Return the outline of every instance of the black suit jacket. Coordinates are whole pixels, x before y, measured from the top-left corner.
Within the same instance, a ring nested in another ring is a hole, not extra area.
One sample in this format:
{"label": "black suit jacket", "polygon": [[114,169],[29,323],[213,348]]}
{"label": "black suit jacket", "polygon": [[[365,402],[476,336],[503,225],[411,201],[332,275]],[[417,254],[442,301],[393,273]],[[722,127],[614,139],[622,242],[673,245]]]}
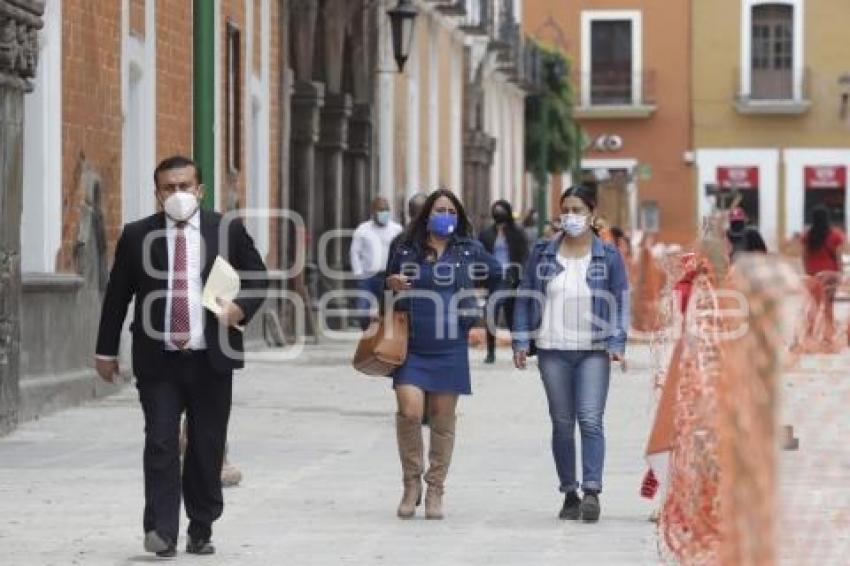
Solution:
{"label": "black suit jacket", "polygon": [[[114,356],[118,355],[120,336],[130,300],[135,297],[134,318],[130,327],[132,338],[133,372],[138,379],[154,379],[161,375],[167,362],[163,337],[166,326],[165,316],[167,296],[168,259],[165,215],[161,212],[126,225],[118,241],[102,309],[96,348],[97,355]],[[237,220],[228,224],[225,235],[221,233],[221,214],[202,210],[200,221],[202,265],[201,279],[205,285],[216,256],[221,255],[242,275],[240,294],[235,300],[245,314],[243,323],[247,323],[262,305],[268,285],[265,266],[242,222]],[[221,372],[229,372],[244,366],[243,333],[233,328],[223,329],[214,314],[204,308],[205,336],[209,360],[213,368]],[[246,272],[263,278],[245,279]],[[226,246],[221,245],[224,237],[228,239]]]}

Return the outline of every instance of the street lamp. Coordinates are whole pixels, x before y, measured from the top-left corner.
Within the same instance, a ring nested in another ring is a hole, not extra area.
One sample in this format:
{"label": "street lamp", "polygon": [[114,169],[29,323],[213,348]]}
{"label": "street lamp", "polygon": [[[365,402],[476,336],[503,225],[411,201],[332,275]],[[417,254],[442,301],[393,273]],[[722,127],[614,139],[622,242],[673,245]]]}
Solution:
{"label": "street lamp", "polygon": [[393,8],[387,11],[391,23],[394,57],[397,63],[399,72],[403,72],[404,66],[410,54],[414,32],[415,20],[418,14],[418,10],[412,5],[411,0],[398,0],[398,4]]}

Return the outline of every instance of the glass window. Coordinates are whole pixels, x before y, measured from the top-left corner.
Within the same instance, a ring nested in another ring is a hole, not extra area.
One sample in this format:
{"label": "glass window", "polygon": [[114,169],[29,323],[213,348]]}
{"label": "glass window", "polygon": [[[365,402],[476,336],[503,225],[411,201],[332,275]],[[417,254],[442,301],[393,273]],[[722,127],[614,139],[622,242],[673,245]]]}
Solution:
{"label": "glass window", "polygon": [[752,99],[785,100],[793,97],[793,52],[794,48],[793,25],[793,7],[779,4],[766,4],[753,7],[751,37]]}
{"label": "glass window", "polygon": [[632,80],[633,69],[632,36],[633,32],[631,20],[598,20],[591,23],[591,104],[597,105],[614,104],[629,104],[633,103]]}

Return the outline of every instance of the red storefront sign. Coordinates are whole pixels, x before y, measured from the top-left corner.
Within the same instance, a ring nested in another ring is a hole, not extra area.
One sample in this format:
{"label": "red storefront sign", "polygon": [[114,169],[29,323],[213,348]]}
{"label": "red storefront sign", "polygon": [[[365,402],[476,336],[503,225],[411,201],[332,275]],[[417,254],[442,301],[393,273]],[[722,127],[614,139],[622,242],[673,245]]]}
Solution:
{"label": "red storefront sign", "polygon": [[720,188],[725,190],[736,189],[743,189],[754,190],[759,188],[759,168],[755,166],[740,166],[738,167],[717,167],[717,183]]}
{"label": "red storefront sign", "polygon": [[844,166],[808,166],[804,168],[805,182],[806,189],[842,189],[846,187],[847,177],[847,168]]}

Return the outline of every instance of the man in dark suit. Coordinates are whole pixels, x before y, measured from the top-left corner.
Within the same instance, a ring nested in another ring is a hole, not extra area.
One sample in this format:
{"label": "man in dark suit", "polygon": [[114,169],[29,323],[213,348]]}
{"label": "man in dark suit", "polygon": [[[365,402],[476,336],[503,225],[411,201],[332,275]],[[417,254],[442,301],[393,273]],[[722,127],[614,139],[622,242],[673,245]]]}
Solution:
{"label": "man in dark suit", "polygon": [[[243,367],[243,336],[237,326],[247,323],[263,303],[266,286],[265,266],[241,221],[224,222],[220,214],[199,209],[204,190],[198,166],[190,159],[177,155],[161,162],[154,172],[156,195],[164,211],[126,225],[119,239],[103,305],[96,348],[96,370],[104,380],[112,382],[118,372],[117,356],[121,331],[130,301],[135,297],[134,318],[131,325],[133,370],[145,419],[144,475],[145,479],[145,506],[144,515],[145,549],[164,558],[175,555],[179,526],[181,489],[189,519],[187,553],[212,554],[215,550],[211,543],[212,524],[223,512],[221,473],[231,402],[233,370]],[[216,256],[220,255],[240,273],[241,291],[233,302],[218,300],[221,313],[216,315],[202,306],[202,291]],[[181,415],[185,410],[188,424],[188,443],[181,476],[179,441]]]}

